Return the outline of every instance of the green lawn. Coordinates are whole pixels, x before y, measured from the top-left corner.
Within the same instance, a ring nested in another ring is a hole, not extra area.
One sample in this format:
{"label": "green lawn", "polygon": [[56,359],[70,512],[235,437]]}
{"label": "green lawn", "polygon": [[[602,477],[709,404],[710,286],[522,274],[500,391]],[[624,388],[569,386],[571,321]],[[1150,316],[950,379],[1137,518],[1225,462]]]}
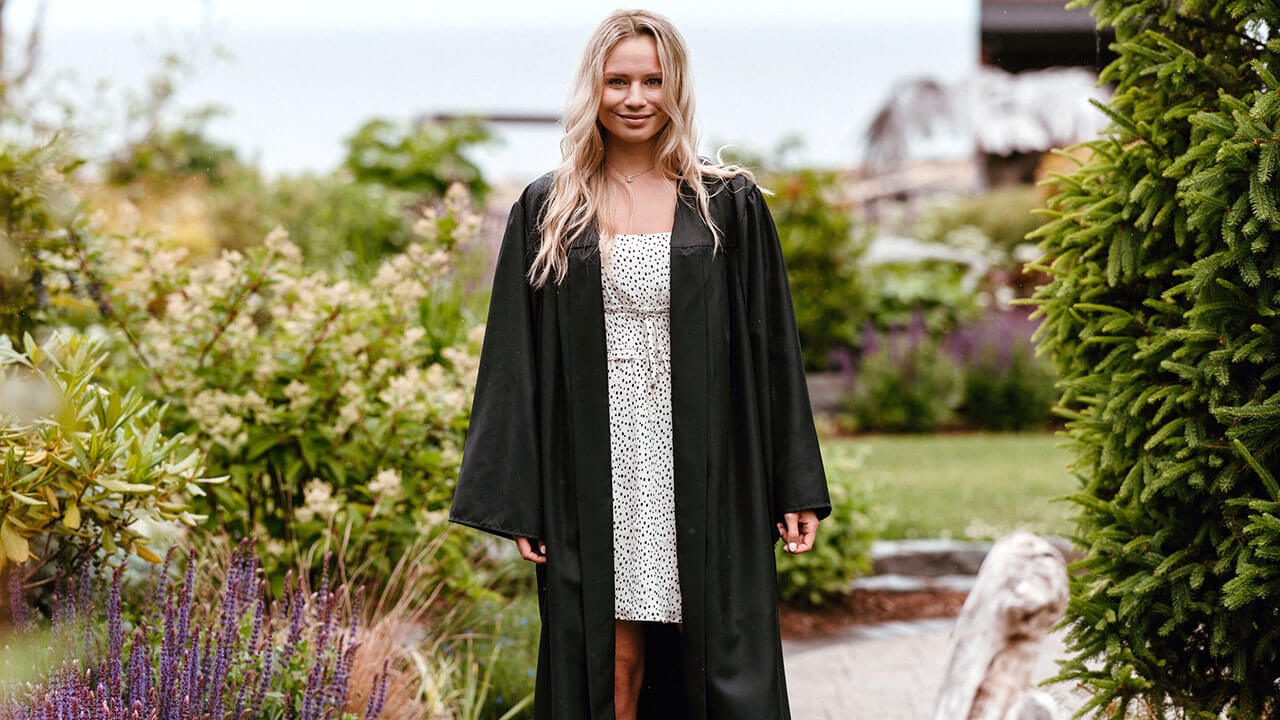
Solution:
{"label": "green lawn", "polygon": [[[841,473],[856,473],[856,480],[872,483],[873,510],[880,513],[882,539],[949,537],[962,540],[989,540],[1019,528],[1042,534],[1070,534],[1076,505],[1051,499],[1077,490],[1077,482],[1064,467],[1070,460],[1070,451],[1056,445],[1065,439],[1049,433],[978,433],[927,435],[869,435],[850,438],[824,437],[823,448],[832,482],[839,480]],[[859,453],[859,445],[868,448],[860,469],[851,469],[846,459]]]}

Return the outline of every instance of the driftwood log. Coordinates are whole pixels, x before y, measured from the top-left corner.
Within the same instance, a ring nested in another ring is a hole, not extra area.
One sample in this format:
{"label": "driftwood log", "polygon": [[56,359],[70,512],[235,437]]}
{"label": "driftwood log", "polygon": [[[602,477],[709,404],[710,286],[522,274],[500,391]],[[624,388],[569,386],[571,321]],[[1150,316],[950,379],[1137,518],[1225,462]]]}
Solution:
{"label": "driftwood log", "polygon": [[936,705],[934,720],[1056,720],[1061,714],[1050,695],[1029,688],[1031,671],[1044,637],[1065,611],[1069,590],[1065,561],[1060,551],[1049,542],[1028,532],[1017,532],[997,540],[982,563],[974,586],[967,598],[951,637],[948,663]]}

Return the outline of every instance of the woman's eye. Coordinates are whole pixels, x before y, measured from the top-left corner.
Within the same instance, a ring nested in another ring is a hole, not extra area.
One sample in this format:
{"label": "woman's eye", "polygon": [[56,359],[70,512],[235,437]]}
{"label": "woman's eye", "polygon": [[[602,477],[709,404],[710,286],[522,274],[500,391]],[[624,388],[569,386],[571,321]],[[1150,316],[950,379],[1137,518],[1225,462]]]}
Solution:
{"label": "woman's eye", "polygon": [[647,81],[656,87],[662,85],[662,80],[659,78],[651,78]]}

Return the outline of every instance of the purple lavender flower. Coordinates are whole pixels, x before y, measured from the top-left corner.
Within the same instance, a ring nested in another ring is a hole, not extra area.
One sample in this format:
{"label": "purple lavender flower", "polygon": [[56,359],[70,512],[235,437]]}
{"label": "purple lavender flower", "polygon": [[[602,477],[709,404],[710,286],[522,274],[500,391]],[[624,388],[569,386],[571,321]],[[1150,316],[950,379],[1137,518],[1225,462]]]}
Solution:
{"label": "purple lavender flower", "polygon": [[[126,621],[121,592],[122,568],[115,568],[106,594],[106,647],[94,647],[88,640],[94,627],[92,574],[85,570],[74,589],[66,578],[59,578],[52,620],[55,634],[69,641],[55,644],[58,651],[66,651],[60,667],[29,687],[0,687],[0,720],[241,720],[279,713],[282,708],[270,707],[273,680],[294,669],[287,661],[300,651],[307,652],[306,688],[300,699],[303,719],[326,720],[340,716],[348,702],[359,624],[353,620],[347,628],[340,627],[339,612],[346,587],[330,588],[327,563],[319,591],[308,600],[290,575],[282,602],[269,603],[251,540],[244,541],[236,549],[226,571],[221,596],[203,605],[194,593],[194,559],[190,555],[180,588],[166,579],[173,552],[166,555],[166,568],[143,598],[137,619]],[[385,661],[364,717],[372,719],[381,711],[386,692],[387,668]],[[84,629],[86,668],[81,668],[71,651],[76,633]],[[287,718],[298,716],[290,693],[282,710]],[[300,636],[310,629],[319,642],[301,646]],[[352,599],[353,612],[359,612],[361,590]],[[238,688],[229,712],[231,683]],[[252,622],[245,624],[245,612],[254,607]],[[153,649],[150,627],[159,631]]]}

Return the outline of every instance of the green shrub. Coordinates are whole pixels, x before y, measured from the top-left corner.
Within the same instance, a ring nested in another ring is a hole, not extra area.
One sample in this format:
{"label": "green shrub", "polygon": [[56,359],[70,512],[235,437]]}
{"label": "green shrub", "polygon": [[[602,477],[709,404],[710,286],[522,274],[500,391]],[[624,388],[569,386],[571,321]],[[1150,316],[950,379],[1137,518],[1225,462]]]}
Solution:
{"label": "green shrub", "polygon": [[205,459],[199,450],[189,447],[182,434],[168,435],[160,429],[163,410],[131,388],[122,395],[102,385],[94,378],[107,357],[98,344],[76,333],[65,338],[57,333],[42,348],[26,333],[22,353],[15,349],[6,335],[0,335],[0,443],[3,465],[0,471],[0,545],[0,568],[7,561],[23,565],[29,558],[74,572],[98,546],[110,554],[119,548],[153,562],[160,562],[136,527],[139,519],[157,519],[194,525],[203,518],[188,511],[188,495],[204,495],[200,484],[226,480],[203,476]]}
{"label": "green shrub", "polygon": [[1047,362],[1020,348],[1015,348],[1003,363],[991,348],[976,362],[963,367],[964,383],[963,398],[958,411],[974,426],[983,429],[1002,431],[1018,431],[1042,428],[1051,417],[1051,409],[1057,399],[1056,376]]}
{"label": "green shrub", "polygon": [[867,301],[867,284],[860,269],[859,259],[867,241],[866,232],[856,232],[853,216],[842,196],[843,181],[839,171],[799,169],[786,172],[765,174],[760,181],[777,194],[768,199],[786,261],[788,279],[794,301],[796,320],[806,367],[815,370],[827,369],[829,351],[854,345]]}
{"label": "green shrub", "polygon": [[966,279],[967,267],[952,261],[925,260],[911,263],[896,262],[873,265],[865,269],[866,284],[872,288],[861,314],[876,330],[889,332],[908,327],[919,315],[918,321],[923,322],[925,330],[931,337],[938,338],[976,315],[980,309],[980,294],[976,284]]}
{"label": "green shrub", "polygon": [[302,249],[307,266],[343,276],[367,278],[375,271],[383,257],[404,250],[413,240],[408,208],[416,196],[377,184],[353,182],[346,172],[340,171],[321,176],[305,175],[277,178],[261,190],[267,201],[258,218],[263,233],[278,225],[286,229],[292,242]]}
{"label": "green shrub", "polygon": [[181,178],[196,175],[203,176],[213,187],[222,184],[238,163],[234,149],[206,137],[201,123],[177,129],[154,127],[140,140],[129,144],[106,162],[103,169],[108,182],[119,185],[138,182],[159,183],[171,183]]}
{"label": "green shrub", "polygon": [[[120,383],[133,383],[176,404],[172,426],[193,436],[208,449],[210,466],[231,477],[203,503],[211,522],[263,540],[263,563],[269,569],[324,536],[339,542],[349,533],[348,550],[385,570],[416,535],[438,533],[445,527],[475,380],[482,328],[460,320],[433,327],[436,298],[457,302],[447,267],[456,242],[477,233],[479,222],[460,187],[448,197],[443,213],[422,219],[419,238],[404,253],[385,258],[371,281],[331,280],[324,271],[304,271],[300,252],[279,229],[247,252],[224,251],[218,259],[192,267],[181,262],[182,251],[166,250],[150,239],[124,237],[112,256],[116,264],[107,272],[117,319],[139,364],[121,369]],[[459,533],[436,557],[456,588],[465,590],[473,580],[465,557],[466,539]]]}
{"label": "green shrub", "polygon": [[784,550],[780,541],[775,548],[779,594],[781,599],[819,605],[835,596],[849,592],[851,579],[871,571],[870,547],[878,532],[877,522],[873,518],[871,489],[861,471],[868,447],[860,446],[851,454],[843,454],[827,463],[832,513],[819,523],[818,536],[813,548],[803,553],[793,554]]}
{"label": "green shrub", "polygon": [[43,325],[73,323],[81,327],[96,316],[99,288],[79,272],[86,251],[79,241],[87,223],[80,202],[67,178],[82,161],[73,156],[66,142],[57,135],[41,144],[27,145],[11,142],[0,142],[0,267],[0,331],[16,343],[28,332],[35,332]]}
{"label": "green shrub", "polygon": [[1022,430],[1043,427],[1052,417],[1052,409],[1058,394],[1056,387],[1057,376],[1050,360],[1036,356],[1031,339],[1037,325],[1029,320],[1025,309],[1018,307],[991,311],[976,321],[964,324],[944,338],[944,344],[963,369],[964,379],[963,399],[959,411],[971,426],[991,430]]}
{"label": "green shrub", "polygon": [[888,335],[878,348],[864,356],[844,403],[845,411],[839,415],[839,421],[846,429],[854,431],[910,432],[927,432],[936,429],[951,418],[962,398],[963,380],[960,369],[938,343],[925,335],[917,333],[916,337]]}
{"label": "green shrub", "polygon": [[947,242],[958,230],[971,229],[978,231],[993,247],[1003,253],[1006,262],[1016,247],[1027,243],[1025,235],[1044,224],[1046,219],[1032,211],[1043,206],[1035,185],[1025,184],[996,187],[975,195],[958,198],[952,202],[931,207],[912,225],[911,234],[923,240],[937,242]]}
{"label": "green shrub", "polygon": [[1088,552],[1074,567],[1067,636],[1071,658],[1061,674],[1095,693],[1082,710],[1109,717],[1280,718],[1280,431],[1280,330],[1276,306],[1280,291],[1280,227],[1276,175],[1280,159],[1280,82],[1274,73],[1280,61],[1280,11],[1275,4],[1218,0],[1173,3],[1151,0],[1103,0],[1089,4],[1099,25],[1115,28],[1117,56],[1100,75],[1116,89],[1105,110],[1112,122],[1100,138],[1084,143],[1093,153],[1048,202],[1050,222],[1035,232],[1045,256],[1035,266],[1054,276],[1031,300],[1045,319],[1038,338],[1057,363],[1065,388],[1059,403],[1075,453],[1079,541]]}
{"label": "green shrub", "polygon": [[492,135],[479,119],[471,116],[444,122],[433,122],[414,125],[393,122],[383,118],[374,118],[361,125],[346,142],[347,150],[343,165],[358,183],[373,183],[414,193],[430,198],[442,198],[450,186],[461,182],[478,201],[483,201],[489,189],[478,167],[464,154],[469,146],[493,141]]}

